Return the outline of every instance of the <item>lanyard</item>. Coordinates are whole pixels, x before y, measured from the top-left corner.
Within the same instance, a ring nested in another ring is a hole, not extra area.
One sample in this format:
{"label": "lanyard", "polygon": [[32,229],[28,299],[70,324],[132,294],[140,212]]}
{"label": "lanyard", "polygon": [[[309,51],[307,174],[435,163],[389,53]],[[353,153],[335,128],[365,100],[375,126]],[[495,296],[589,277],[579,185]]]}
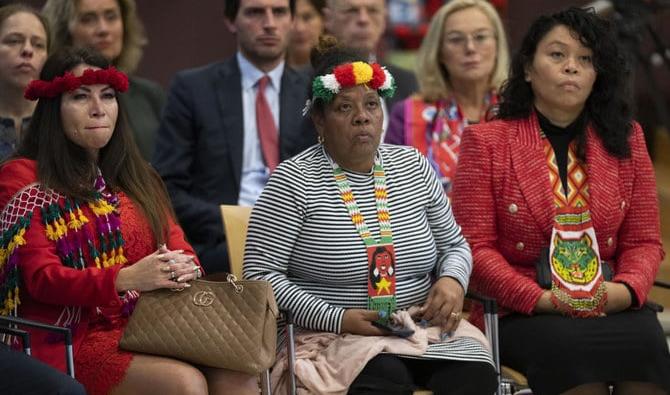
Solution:
{"label": "lanyard", "polygon": [[336,184],[343,202],[351,219],[366,247],[368,262],[368,287],[368,309],[384,312],[380,320],[387,323],[390,316],[396,309],[396,270],[395,257],[388,205],[388,195],[386,187],[386,178],[379,153],[375,157],[373,169],[375,201],[380,230],[380,239],[376,240],[372,235],[359,208],[350,185],[343,169],[334,161],[328,157],[331,163]]}

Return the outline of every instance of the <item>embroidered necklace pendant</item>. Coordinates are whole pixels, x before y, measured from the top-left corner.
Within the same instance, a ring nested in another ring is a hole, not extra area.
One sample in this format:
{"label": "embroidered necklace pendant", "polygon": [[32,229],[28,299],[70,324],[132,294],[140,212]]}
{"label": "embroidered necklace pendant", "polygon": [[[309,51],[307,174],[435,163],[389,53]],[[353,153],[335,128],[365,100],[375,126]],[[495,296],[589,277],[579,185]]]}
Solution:
{"label": "embroidered necklace pendant", "polygon": [[388,323],[390,316],[397,309],[396,294],[396,261],[391,228],[385,175],[379,154],[375,158],[373,170],[374,178],[374,189],[376,208],[380,231],[380,239],[376,240],[372,235],[359,208],[345,173],[339,165],[329,158],[338,190],[352,221],[365,245],[367,254],[367,271],[368,309],[380,312],[380,322]]}
{"label": "embroidered necklace pendant", "polygon": [[568,315],[580,317],[592,317],[602,315],[607,296],[602,271],[602,266],[595,231],[593,227],[589,206],[588,179],[586,171],[577,158],[572,143],[568,150],[567,177],[567,191],[563,188],[554,151],[548,139],[543,138],[544,145],[556,209],[556,213],[551,238],[549,255],[552,278],[552,303]]}

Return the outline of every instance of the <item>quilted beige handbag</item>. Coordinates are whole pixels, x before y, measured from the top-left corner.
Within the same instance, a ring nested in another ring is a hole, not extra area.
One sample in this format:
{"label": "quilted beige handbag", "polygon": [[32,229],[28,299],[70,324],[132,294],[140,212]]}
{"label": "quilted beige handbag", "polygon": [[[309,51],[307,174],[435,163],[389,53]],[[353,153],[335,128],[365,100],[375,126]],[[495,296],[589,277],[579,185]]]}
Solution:
{"label": "quilted beige handbag", "polygon": [[143,293],[139,299],[120,342],[120,347],[126,350],[175,358],[196,364],[254,374],[258,374],[274,365],[276,350],[276,322],[278,311],[270,283],[266,281],[237,280],[234,275],[228,275],[226,281],[217,281],[221,276],[215,275],[190,282],[191,287],[179,292],[164,289]]}

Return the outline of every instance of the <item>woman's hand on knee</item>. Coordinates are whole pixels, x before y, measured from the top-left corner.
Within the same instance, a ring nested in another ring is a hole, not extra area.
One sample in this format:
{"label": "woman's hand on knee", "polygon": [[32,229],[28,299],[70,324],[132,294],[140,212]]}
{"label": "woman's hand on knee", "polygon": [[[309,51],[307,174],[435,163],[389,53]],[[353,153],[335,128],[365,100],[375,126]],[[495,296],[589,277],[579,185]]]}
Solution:
{"label": "woman's hand on knee", "polygon": [[442,277],[433,285],[426,301],[420,311],[422,319],[429,321],[434,325],[440,325],[444,332],[450,332],[456,329],[461,318],[462,313],[463,301],[465,293],[461,284],[453,278],[449,277]]}
{"label": "woman's hand on knee", "polygon": [[372,325],[372,322],[379,319],[379,314],[377,311],[360,309],[346,309],[342,319],[341,328],[341,333],[348,333],[360,335],[375,336],[381,336],[385,335],[380,329]]}

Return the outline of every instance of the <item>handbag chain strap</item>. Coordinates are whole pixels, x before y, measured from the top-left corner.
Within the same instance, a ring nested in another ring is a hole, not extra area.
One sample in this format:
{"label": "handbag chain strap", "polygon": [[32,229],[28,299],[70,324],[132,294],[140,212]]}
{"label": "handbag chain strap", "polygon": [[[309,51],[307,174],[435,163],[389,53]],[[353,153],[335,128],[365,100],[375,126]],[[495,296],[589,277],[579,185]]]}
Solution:
{"label": "handbag chain strap", "polygon": [[235,282],[238,281],[236,276],[233,274],[228,274],[227,276],[227,280],[234,288],[236,293],[242,293],[244,289],[244,285],[238,284]]}

